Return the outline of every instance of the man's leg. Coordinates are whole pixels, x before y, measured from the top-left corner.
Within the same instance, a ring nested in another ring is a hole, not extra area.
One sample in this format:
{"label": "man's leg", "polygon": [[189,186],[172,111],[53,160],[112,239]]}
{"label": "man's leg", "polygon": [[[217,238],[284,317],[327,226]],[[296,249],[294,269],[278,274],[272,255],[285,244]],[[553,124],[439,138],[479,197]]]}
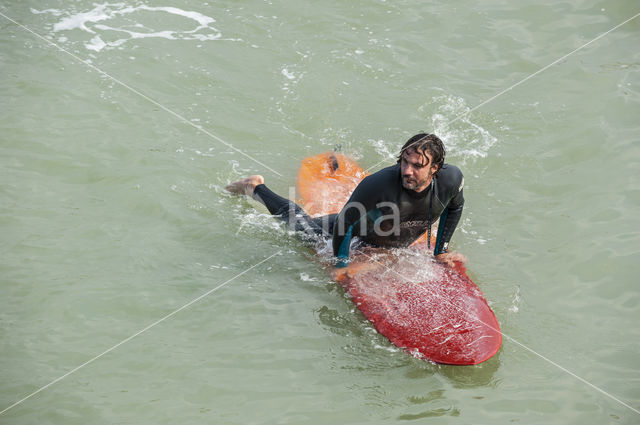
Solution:
{"label": "man's leg", "polygon": [[331,236],[333,231],[333,225],[335,221],[336,214],[312,218],[307,215],[302,208],[293,202],[276,194],[264,185],[264,177],[255,175],[231,184],[225,187],[229,192],[237,194],[244,194],[264,204],[272,215],[277,216],[285,222],[290,229],[302,232],[310,236]]}

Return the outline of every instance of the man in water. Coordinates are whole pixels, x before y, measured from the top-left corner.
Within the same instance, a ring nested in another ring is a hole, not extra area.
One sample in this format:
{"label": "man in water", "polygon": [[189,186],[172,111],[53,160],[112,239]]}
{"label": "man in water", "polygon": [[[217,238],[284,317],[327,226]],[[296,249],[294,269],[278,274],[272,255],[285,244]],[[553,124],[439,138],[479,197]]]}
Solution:
{"label": "man in water", "polygon": [[397,164],[383,169],[363,179],[354,191],[340,213],[311,219],[298,205],[274,193],[266,187],[262,176],[255,175],[228,185],[226,189],[231,193],[248,195],[264,204],[270,212],[288,222],[293,229],[310,234],[332,236],[333,253],[338,259],[338,267],[347,265],[351,239],[357,235],[364,243],[381,247],[399,247],[408,246],[426,232],[429,248],[431,244],[431,227],[435,220],[439,219],[438,231],[434,248],[434,255],[437,260],[451,265],[455,261],[464,262],[464,257],[456,252],[448,253],[448,244],[460,220],[464,203],[463,192],[464,178],[458,167],[444,163],[445,151],[443,143],[435,134],[420,133],[410,138],[403,146],[398,157]]}

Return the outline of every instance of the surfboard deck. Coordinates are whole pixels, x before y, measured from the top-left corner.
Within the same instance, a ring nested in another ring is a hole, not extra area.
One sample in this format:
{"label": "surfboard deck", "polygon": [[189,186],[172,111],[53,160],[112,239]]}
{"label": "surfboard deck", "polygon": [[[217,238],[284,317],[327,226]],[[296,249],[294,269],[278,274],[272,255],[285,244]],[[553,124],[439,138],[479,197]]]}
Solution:
{"label": "surfboard deck", "polygon": [[[395,345],[408,351],[411,355],[438,363],[457,365],[471,365],[480,363],[492,357],[499,349],[502,341],[499,323],[480,290],[467,275],[464,266],[458,262],[454,267],[448,267],[436,261],[426,248],[426,237],[424,235],[409,248],[397,250],[369,247],[360,249],[353,253],[348,267],[334,270],[334,277],[349,295],[357,307],[379,332]],[[315,216],[339,212],[357,185],[367,175],[355,161],[339,153],[327,152],[303,159],[298,175],[299,203],[309,215]]]}

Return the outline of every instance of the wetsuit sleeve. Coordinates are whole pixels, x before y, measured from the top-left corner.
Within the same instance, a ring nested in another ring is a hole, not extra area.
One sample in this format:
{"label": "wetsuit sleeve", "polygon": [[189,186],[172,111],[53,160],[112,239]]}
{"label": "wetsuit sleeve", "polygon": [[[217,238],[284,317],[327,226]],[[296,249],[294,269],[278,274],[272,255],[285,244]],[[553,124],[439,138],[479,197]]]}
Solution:
{"label": "wetsuit sleeve", "polygon": [[434,255],[436,255],[447,252],[449,242],[460,220],[462,214],[464,203],[463,189],[462,189],[464,180],[462,179],[458,188],[456,187],[457,192],[444,210],[440,217],[436,242],[434,249]]}
{"label": "wetsuit sleeve", "polygon": [[369,176],[362,181],[356,188],[336,219],[333,230],[333,248],[334,256],[338,257],[338,267],[343,267],[348,264],[349,250],[350,243],[353,236],[361,236],[366,230],[366,217],[368,212],[374,210],[377,197],[375,181]]}

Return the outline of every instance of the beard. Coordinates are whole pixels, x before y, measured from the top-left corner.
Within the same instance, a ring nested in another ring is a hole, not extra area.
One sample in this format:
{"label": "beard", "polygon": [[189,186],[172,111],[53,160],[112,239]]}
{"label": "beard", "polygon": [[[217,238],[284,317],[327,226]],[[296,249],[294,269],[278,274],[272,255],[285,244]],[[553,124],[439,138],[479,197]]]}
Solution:
{"label": "beard", "polygon": [[434,173],[430,173],[425,179],[421,180],[417,180],[413,178],[406,176],[402,176],[402,185],[404,189],[415,191],[420,188],[422,188],[422,190],[426,189],[427,185],[430,181]]}
{"label": "beard", "polygon": [[412,190],[416,190],[414,189],[419,186],[417,180],[411,179],[413,178],[403,177],[402,180],[402,184],[405,189]]}

